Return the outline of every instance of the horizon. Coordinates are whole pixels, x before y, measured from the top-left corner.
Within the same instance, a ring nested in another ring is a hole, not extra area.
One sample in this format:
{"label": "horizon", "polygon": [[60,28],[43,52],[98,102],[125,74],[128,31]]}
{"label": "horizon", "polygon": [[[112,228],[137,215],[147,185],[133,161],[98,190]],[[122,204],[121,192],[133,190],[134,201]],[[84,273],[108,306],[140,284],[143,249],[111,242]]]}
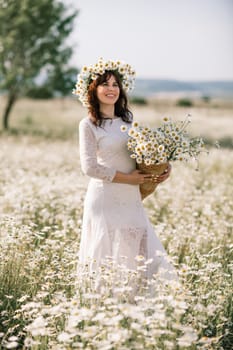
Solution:
{"label": "horizon", "polygon": [[203,80],[193,80],[189,79],[189,80],[184,79],[168,78],[158,78],[148,77],[136,76],[136,80],[140,79],[141,80],[153,80],[170,81],[184,82],[201,83],[207,83],[205,82],[212,83],[217,83],[226,82],[233,83],[233,78],[227,79],[223,79]]}

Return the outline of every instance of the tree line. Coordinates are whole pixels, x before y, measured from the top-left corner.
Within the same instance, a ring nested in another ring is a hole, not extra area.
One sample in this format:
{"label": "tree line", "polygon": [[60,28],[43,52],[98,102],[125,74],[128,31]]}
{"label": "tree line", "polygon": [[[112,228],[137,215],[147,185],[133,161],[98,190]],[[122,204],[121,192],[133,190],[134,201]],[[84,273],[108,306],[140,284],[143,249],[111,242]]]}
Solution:
{"label": "tree line", "polygon": [[[74,26],[74,21],[78,14],[78,11],[70,8],[61,1],[55,0],[42,0],[38,1],[30,0],[0,0],[0,93],[7,96],[6,104],[3,114],[3,128],[8,130],[10,112],[17,99],[23,96],[48,98],[53,97],[59,94],[63,96],[70,94],[75,82],[78,69],[69,65],[70,59],[73,53],[72,47],[67,44],[66,40],[72,31]],[[43,77],[43,82],[38,85],[38,79]]]}

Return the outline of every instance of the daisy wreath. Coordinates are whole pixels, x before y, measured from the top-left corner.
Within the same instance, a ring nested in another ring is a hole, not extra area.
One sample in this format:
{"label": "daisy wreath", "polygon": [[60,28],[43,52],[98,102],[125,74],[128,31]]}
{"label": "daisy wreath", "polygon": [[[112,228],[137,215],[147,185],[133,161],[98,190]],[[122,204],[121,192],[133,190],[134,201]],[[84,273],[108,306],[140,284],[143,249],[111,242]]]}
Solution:
{"label": "daisy wreath", "polygon": [[73,95],[77,95],[83,106],[88,107],[88,100],[87,95],[89,84],[99,76],[103,74],[107,71],[111,71],[116,72],[121,76],[123,89],[127,92],[133,89],[134,85],[135,77],[135,72],[130,65],[124,62],[119,60],[115,61],[111,60],[106,61],[101,57],[96,64],[88,66],[84,66],[80,72],[77,77],[77,82],[73,91]]}

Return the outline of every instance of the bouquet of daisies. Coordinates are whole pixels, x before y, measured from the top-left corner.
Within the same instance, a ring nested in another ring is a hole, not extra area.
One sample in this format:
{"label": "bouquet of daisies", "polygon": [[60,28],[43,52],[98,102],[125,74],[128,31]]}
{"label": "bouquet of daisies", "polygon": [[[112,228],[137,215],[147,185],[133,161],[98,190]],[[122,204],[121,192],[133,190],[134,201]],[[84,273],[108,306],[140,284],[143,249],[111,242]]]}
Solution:
{"label": "bouquet of daisies", "polygon": [[[190,115],[188,115],[184,121],[172,121],[169,117],[164,117],[162,125],[157,128],[152,128],[141,126],[138,122],[134,121],[129,129],[124,125],[121,128],[122,131],[127,131],[129,136],[127,145],[129,150],[131,153],[131,158],[135,159],[137,164],[137,168],[141,170],[144,173],[151,173],[155,175],[161,175],[167,167],[169,161],[187,161],[190,159],[198,159],[199,154],[204,150],[204,143],[202,138],[197,137],[191,138],[187,132],[187,126],[191,123]],[[153,192],[157,185],[154,183],[146,183],[140,186],[140,190],[143,198]]]}

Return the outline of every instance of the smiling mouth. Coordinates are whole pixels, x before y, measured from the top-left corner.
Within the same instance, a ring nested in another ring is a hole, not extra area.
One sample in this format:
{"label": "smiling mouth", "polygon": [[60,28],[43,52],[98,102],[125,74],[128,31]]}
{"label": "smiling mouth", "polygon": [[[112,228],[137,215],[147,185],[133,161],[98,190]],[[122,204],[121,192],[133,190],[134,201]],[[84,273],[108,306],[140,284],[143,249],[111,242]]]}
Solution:
{"label": "smiling mouth", "polygon": [[104,96],[109,97],[116,97],[116,95],[112,94],[107,94]]}

